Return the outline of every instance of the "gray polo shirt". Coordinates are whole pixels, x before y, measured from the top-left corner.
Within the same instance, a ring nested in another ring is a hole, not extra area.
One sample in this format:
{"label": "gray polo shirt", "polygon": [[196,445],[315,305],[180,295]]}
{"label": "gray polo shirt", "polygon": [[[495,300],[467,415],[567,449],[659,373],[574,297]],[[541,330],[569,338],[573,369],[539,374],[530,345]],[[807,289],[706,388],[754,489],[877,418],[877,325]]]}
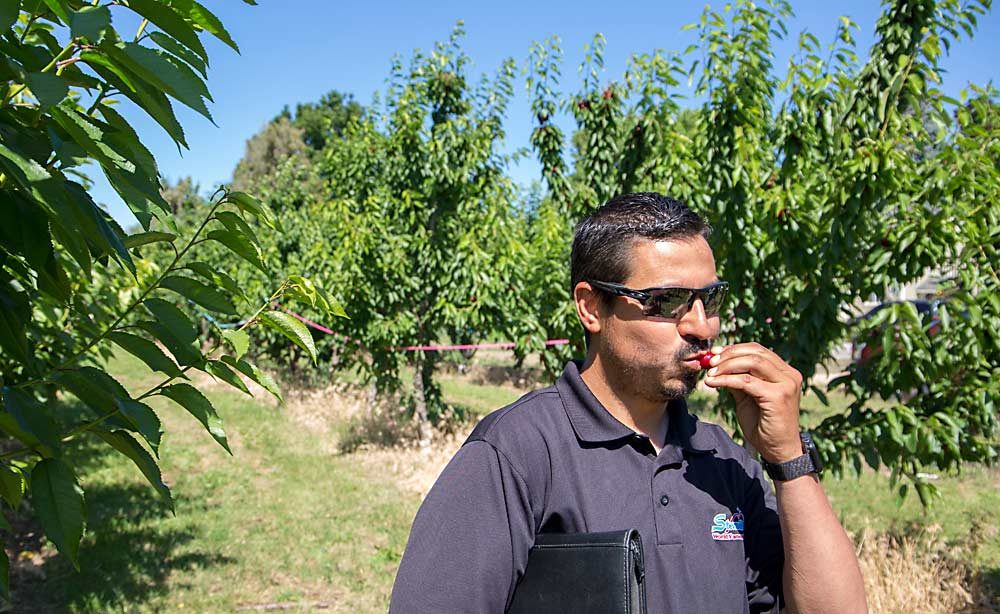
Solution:
{"label": "gray polo shirt", "polygon": [[393,588],[390,611],[396,613],[503,612],[523,574],[535,534],[551,532],[594,532],[637,528],[643,539],[649,613],[728,613],[777,611],[784,555],[775,498],[760,466],[718,426],[703,423],[689,413],[683,400],[669,403],[667,441],[658,456],[647,437],[639,435],[614,418],[600,403],[580,377],[578,363],[569,363],[555,385],[529,394],[484,418],[442,473],[417,512]]}

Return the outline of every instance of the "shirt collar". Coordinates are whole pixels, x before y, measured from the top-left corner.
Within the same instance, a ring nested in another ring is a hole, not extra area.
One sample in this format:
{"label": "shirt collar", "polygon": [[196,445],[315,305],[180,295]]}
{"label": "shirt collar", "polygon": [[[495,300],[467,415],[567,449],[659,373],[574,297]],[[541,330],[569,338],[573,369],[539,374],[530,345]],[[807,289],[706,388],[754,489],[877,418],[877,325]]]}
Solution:
{"label": "shirt collar", "polygon": [[[582,379],[579,371],[583,361],[570,361],[556,384],[566,413],[578,438],[582,441],[595,443],[613,441],[634,436],[635,432],[615,418],[600,402]],[[717,444],[708,429],[701,427],[697,418],[688,413],[686,402],[682,398],[668,401],[668,428],[666,443],[676,445],[693,452],[712,452]]]}

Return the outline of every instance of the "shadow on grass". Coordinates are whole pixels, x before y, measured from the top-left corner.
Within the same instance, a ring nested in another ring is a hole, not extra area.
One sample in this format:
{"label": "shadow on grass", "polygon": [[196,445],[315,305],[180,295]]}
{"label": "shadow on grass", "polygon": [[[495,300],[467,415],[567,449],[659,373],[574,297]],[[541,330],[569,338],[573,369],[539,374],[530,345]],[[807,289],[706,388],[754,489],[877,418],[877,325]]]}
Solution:
{"label": "shadow on grass", "polygon": [[[198,549],[200,530],[174,517],[147,483],[121,480],[126,472],[110,472],[117,477],[105,482],[88,480],[88,476],[121,461],[112,449],[96,441],[84,441],[74,445],[65,458],[75,469],[85,489],[88,525],[79,552],[81,570],[77,573],[67,558],[55,553],[54,547],[46,541],[27,500],[11,520],[15,533],[4,537],[10,558],[11,611],[23,612],[102,611],[131,609],[183,586],[177,581],[178,572],[235,563],[235,559]],[[203,501],[174,494],[176,508],[204,510],[210,507]],[[127,471],[139,471],[129,463]]]}
{"label": "shadow on grass", "polygon": [[980,612],[1000,612],[1000,568],[995,568],[991,569],[984,569],[977,573],[973,585],[977,588],[976,593],[973,597],[974,601],[981,608]]}

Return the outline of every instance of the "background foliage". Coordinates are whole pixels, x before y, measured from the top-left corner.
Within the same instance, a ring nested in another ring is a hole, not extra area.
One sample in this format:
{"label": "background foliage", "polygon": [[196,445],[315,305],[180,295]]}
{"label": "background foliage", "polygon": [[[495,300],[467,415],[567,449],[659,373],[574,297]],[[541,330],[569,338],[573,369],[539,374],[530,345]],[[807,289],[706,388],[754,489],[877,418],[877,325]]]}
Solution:
{"label": "background foliage", "polygon": [[[958,100],[942,94],[940,60],[951,44],[971,35],[990,2],[885,2],[872,49],[857,49],[857,24],[842,17],[832,41],[823,43],[808,31],[798,35],[798,50],[782,70],[772,50],[792,11],[787,1],[730,3],[721,13],[708,8],[695,25],[701,42],[681,52],[635,54],[623,76],[608,80],[603,71],[604,39],[598,34],[588,48],[578,88],[567,92],[558,37],[534,44],[523,67],[536,122],[528,146],[542,168],[542,183],[528,194],[515,194],[505,178],[503,155],[469,152],[503,151],[498,126],[511,85],[507,76],[468,89],[460,28],[430,56],[415,53],[408,71],[394,63],[387,90],[374,108],[326,143],[311,165],[277,163],[260,183],[279,182],[266,200],[288,216],[288,231],[273,246],[290,264],[344,289],[353,319],[334,323],[337,335],[322,335],[320,353],[330,368],[358,369],[385,391],[403,389],[403,363],[421,373],[407,405],[422,422],[446,413],[432,383],[439,353],[401,353],[401,346],[502,339],[515,341],[518,359],[535,352],[552,375],[584,347],[568,295],[568,258],[573,225],[584,215],[615,194],[653,189],[685,200],[714,226],[712,244],[721,273],[735,289],[723,335],[730,341],[754,340],[773,348],[808,378],[847,341],[878,335],[884,350],[830,384],[852,398],[850,407],[815,424],[827,463],[838,473],[849,467],[888,467],[927,504],[935,489],[921,477],[927,469],[957,470],[964,461],[993,462],[997,457],[997,161],[996,90],[973,86]],[[933,337],[912,304],[900,303],[861,323],[853,319],[859,304],[936,271],[944,274],[940,333]],[[682,104],[680,89],[685,82],[696,84],[697,104]],[[571,339],[569,346],[545,348],[546,339]],[[729,398],[721,395],[722,413],[732,422]],[[825,399],[825,389],[813,385],[806,392]]]}

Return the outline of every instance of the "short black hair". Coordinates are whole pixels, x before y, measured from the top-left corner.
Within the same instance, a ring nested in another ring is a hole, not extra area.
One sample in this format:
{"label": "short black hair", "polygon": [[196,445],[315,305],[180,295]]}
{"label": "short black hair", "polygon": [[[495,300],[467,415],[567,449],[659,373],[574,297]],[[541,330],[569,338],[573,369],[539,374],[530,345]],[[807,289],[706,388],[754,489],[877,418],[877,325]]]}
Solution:
{"label": "short black hair", "polygon": [[661,240],[686,239],[700,236],[707,240],[712,232],[710,226],[684,203],[676,199],[652,192],[617,195],[577,223],[571,253],[571,293],[580,281],[595,280],[617,283],[624,283],[630,272],[630,259],[635,239]]}

